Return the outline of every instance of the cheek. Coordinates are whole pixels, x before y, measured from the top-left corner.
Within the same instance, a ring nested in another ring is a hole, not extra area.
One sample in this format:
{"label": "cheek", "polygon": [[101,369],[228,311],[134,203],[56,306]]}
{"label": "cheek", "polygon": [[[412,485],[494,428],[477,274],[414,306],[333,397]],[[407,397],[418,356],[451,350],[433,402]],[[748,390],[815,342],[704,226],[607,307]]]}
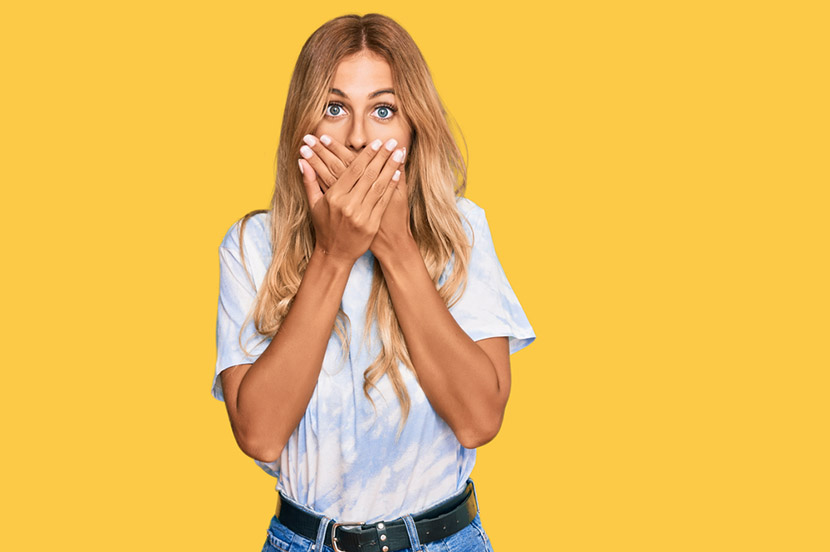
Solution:
{"label": "cheek", "polygon": [[385,125],[377,124],[371,131],[367,133],[367,144],[375,139],[379,139],[385,142],[393,137],[397,142],[397,147],[410,147],[411,137],[409,131],[396,125]]}
{"label": "cheek", "polygon": [[398,141],[400,147],[406,147],[409,151],[411,143],[411,136],[409,132],[404,131],[399,134]]}
{"label": "cheek", "polygon": [[326,121],[322,121],[316,128],[313,134],[319,137],[323,134],[327,134],[334,139],[342,143],[345,141],[346,133],[342,125],[336,125]]}
{"label": "cheek", "polygon": [[411,144],[413,135],[413,128],[407,118],[402,118],[401,126],[402,128],[402,133],[407,144],[407,145]]}
{"label": "cheek", "polygon": [[402,124],[397,124],[390,134],[390,137],[394,137],[398,142],[399,147],[405,147],[409,149],[411,142],[411,129],[404,123],[400,123]]}

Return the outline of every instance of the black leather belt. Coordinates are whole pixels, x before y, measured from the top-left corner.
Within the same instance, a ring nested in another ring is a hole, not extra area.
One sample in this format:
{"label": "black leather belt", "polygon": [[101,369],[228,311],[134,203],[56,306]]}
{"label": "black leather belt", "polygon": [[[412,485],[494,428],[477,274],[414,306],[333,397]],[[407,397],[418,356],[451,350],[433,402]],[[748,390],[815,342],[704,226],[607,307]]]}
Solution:
{"label": "black leather belt", "polygon": [[[324,544],[339,552],[393,552],[412,547],[403,517],[392,521],[383,521],[370,524],[359,522],[339,522],[335,520],[330,521],[326,533]],[[463,492],[427,510],[412,515],[419,540],[423,544],[445,538],[463,529],[474,519],[478,511],[473,482],[469,481]],[[277,506],[276,516],[282,524],[292,531],[303,536],[312,541],[316,541],[321,518],[305,510],[298,508],[288,500],[283,500],[281,496]],[[332,535],[336,542],[332,543]]]}

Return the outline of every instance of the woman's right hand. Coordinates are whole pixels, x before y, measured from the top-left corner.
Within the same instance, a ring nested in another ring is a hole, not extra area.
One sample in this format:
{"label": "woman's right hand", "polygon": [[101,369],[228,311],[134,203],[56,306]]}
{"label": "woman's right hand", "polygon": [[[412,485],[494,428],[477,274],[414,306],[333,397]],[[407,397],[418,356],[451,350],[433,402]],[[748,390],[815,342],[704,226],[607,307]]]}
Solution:
{"label": "woman's right hand", "polygon": [[381,140],[376,140],[358,155],[330,187],[323,193],[315,171],[305,158],[299,161],[316,237],[315,249],[330,257],[352,264],[369,249],[400,176],[399,168],[403,161],[403,151],[399,149],[392,153],[397,142],[389,140],[383,148]]}

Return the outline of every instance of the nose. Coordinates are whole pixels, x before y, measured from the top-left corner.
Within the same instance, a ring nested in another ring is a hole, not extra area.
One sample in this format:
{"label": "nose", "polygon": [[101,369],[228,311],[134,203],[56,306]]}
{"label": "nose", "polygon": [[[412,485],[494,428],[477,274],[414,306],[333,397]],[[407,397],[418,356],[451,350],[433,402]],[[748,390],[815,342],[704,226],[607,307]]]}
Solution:
{"label": "nose", "polygon": [[349,131],[347,138],[347,147],[349,147],[353,150],[359,152],[367,145],[367,139],[364,126],[360,118],[355,118]]}

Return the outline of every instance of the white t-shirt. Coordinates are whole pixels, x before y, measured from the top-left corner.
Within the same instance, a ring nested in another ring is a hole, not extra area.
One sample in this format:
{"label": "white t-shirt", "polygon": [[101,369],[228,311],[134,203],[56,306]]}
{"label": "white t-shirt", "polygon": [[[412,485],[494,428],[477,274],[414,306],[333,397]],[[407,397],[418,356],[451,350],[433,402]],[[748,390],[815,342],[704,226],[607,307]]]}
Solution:
{"label": "white t-shirt", "polygon": [[[278,480],[276,488],[294,501],[336,520],[376,522],[423,510],[463,490],[475,463],[476,451],[462,446],[448,425],[435,412],[411,371],[401,364],[399,368],[411,399],[411,409],[399,440],[395,440],[402,412],[388,378],[384,375],[370,392],[377,408],[377,416],[363,392],[364,371],[380,351],[375,327],[370,344],[361,342],[372,279],[373,255],[369,250],[353,265],[340,305],[350,319],[351,345],[346,362],[341,362],[341,344],[334,332],[329,340],[318,381],[303,418],[290,437],[278,460],[272,463],[254,462]],[[248,220],[243,238],[248,276],[240,263],[238,221],[227,231],[220,246],[220,287],[217,324],[217,359],[211,395],[224,401],[220,372],[233,365],[253,363],[271,342],[256,333],[253,322],[247,323],[242,339],[251,355],[245,355],[238,346],[239,329],[252,306],[271,260],[270,213],[259,213]],[[468,282],[462,298],[449,310],[458,324],[474,340],[507,335],[511,354],[530,344],[536,337],[498,261],[484,211],[467,198],[458,198],[457,203],[469,239],[475,238],[468,269]]]}

